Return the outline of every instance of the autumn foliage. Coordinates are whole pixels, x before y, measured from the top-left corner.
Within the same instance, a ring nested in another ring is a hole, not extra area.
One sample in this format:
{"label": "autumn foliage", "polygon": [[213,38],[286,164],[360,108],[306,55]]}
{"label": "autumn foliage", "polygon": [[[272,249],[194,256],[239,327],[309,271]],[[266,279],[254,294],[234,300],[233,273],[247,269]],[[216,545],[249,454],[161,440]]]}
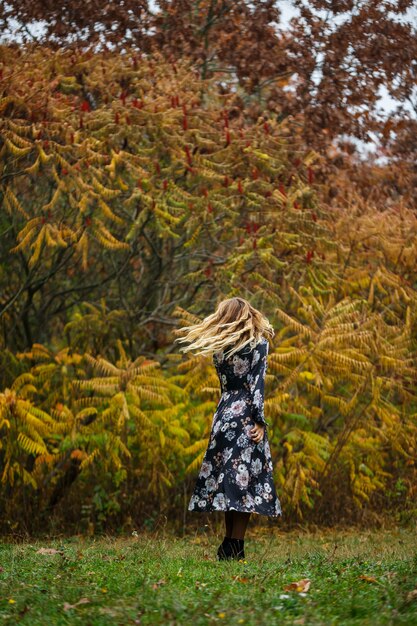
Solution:
{"label": "autumn foliage", "polygon": [[[389,167],[359,166],[347,155],[322,154],[306,146],[294,121],[264,114],[252,120],[236,102],[236,93],[222,91],[215,77],[203,77],[186,58],[172,61],[159,54],[78,51],[3,46],[0,51],[1,74],[0,271],[1,296],[0,451],[2,530],[36,530],[58,524],[89,531],[140,524],[160,513],[175,513],[182,519],[187,494],[203,455],[219,391],[215,372],[209,359],[181,356],[173,343],[175,327],[206,316],[221,298],[240,293],[264,311],[277,331],[269,355],[265,408],[272,426],[270,435],[276,478],[286,521],[303,519],[327,523],[342,521],[378,522],[383,511],[395,510],[399,520],[414,514],[406,504],[416,498],[416,269],[417,221],[408,197],[383,192],[390,175]],[[366,196],[367,184],[379,190]]]}

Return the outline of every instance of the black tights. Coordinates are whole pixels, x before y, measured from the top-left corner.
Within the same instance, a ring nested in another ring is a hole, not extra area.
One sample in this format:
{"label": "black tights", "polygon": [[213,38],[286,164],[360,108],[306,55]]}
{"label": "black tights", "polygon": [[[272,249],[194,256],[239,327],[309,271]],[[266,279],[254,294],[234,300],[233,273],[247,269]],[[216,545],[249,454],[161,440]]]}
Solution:
{"label": "black tights", "polygon": [[235,538],[240,539],[244,539],[249,520],[251,514],[249,513],[242,512],[231,510],[225,512],[225,516],[226,536]]}

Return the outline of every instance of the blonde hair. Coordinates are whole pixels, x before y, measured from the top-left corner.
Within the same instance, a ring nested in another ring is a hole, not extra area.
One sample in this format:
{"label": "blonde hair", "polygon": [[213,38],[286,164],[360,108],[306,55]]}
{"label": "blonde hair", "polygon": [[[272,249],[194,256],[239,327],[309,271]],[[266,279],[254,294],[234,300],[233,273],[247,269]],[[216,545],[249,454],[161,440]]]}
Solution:
{"label": "blonde hair", "polygon": [[198,350],[196,354],[206,355],[223,350],[229,346],[233,348],[225,355],[226,359],[249,343],[253,349],[265,334],[273,337],[275,333],[273,327],[265,316],[245,299],[240,297],[234,297],[223,300],[219,303],[215,312],[204,318],[201,322],[191,326],[187,326],[177,329],[174,333],[186,333],[185,337],[175,338],[176,342],[192,342],[187,346],[179,349],[183,352]]}

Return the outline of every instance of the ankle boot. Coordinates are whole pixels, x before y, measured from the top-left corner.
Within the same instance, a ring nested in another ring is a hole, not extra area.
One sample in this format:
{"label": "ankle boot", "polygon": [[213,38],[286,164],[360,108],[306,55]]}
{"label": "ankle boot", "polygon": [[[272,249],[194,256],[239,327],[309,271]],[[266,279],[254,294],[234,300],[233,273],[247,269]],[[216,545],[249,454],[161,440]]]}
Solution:
{"label": "ankle boot", "polygon": [[229,546],[228,550],[230,554],[230,558],[234,559],[235,560],[239,560],[244,558],[244,540],[239,539],[235,538],[230,538],[229,542]]}
{"label": "ankle boot", "polygon": [[217,551],[217,555],[219,560],[224,560],[226,559],[228,555],[229,549],[227,545],[230,540],[230,537],[226,536],[225,536],[222,542],[218,548]]}
{"label": "ankle boot", "polygon": [[243,559],[245,559],[244,544],[244,540],[242,539],[238,539],[238,547],[237,558],[238,560]]}

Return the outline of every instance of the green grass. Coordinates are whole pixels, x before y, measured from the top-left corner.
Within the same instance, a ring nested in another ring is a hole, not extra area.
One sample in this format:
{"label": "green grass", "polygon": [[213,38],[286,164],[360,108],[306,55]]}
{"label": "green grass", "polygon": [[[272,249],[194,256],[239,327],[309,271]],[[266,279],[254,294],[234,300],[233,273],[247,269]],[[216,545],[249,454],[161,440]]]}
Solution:
{"label": "green grass", "polygon": [[[410,594],[417,586],[417,541],[412,531],[401,530],[394,532],[362,532],[310,534],[292,532],[260,537],[248,533],[246,562],[219,562],[214,559],[218,541],[217,537],[192,535],[186,538],[141,536],[123,539],[88,539],[78,538],[20,544],[4,543],[0,545],[0,624],[75,624],[94,625],[117,624],[170,625],[235,624],[254,625],[297,624],[314,625],[417,624],[417,597]],[[305,578],[310,579],[312,585],[305,595],[292,591],[284,591],[284,585]],[[48,547],[59,551],[53,554],[41,554],[37,550]]]}

